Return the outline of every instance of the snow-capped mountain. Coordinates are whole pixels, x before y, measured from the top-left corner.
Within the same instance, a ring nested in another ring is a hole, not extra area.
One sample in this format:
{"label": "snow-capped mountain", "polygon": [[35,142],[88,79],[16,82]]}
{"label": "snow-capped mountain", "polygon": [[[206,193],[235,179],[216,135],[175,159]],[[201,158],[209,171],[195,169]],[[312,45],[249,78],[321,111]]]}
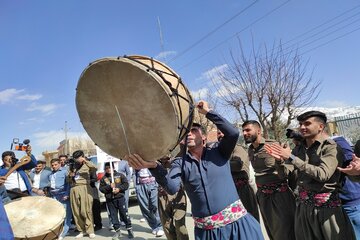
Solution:
{"label": "snow-capped mountain", "polygon": [[335,120],[335,117],[346,116],[344,115],[360,114],[360,106],[348,106],[346,107],[336,107],[332,108],[320,107],[310,107],[303,111],[303,112],[311,110],[321,111],[321,112],[325,113],[329,121],[331,121]]}

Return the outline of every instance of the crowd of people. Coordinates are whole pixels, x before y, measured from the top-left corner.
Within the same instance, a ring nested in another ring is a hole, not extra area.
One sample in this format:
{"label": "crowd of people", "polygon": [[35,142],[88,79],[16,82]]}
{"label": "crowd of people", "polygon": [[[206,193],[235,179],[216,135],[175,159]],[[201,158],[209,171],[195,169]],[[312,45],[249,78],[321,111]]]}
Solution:
{"label": "crowd of people", "polygon": [[[250,240],[264,239],[260,224],[262,220],[268,236],[272,240],[305,239],[316,240],[348,239],[360,239],[360,140],[353,148],[342,136],[332,136],[327,127],[327,118],[324,113],[317,111],[308,111],[298,116],[299,127],[296,134],[287,134],[294,142],[280,143],[274,140],[263,138],[260,123],[254,120],[245,121],[242,125],[242,133],[248,149],[238,143],[239,130],[218,114],[210,109],[207,102],[201,100],[197,106],[197,111],[217,126],[217,142],[207,142],[206,127],[194,122],[182,144],[180,153],[175,158],[165,157],[156,161],[146,161],[139,155],[135,153],[125,156],[116,170],[113,163],[106,163],[104,168],[105,174],[100,180],[99,189],[105,196],[109,219],[115,232],[113,239],[122,238],[121,225],[126,229],[128,238],[134,238],[131,219],[128,210],[128,191],[130,179],[132,175],[129,165],[134,169],[134,179],[138,203],[143,217],[156,237],[165,235],[168,240],[188,240],[189,236],[185,221],[188,198],[191,203],[191,212],[194,222],[194,231],[195,239],[246,239]],[[76,161],[71,166],[67,165],[67,156],[63,155],[51,160],[51,167],[47,167],[45,163],[35,159],[29,146],[26,152],[30,158],[30,162],[11,173],[6,179],[0,177],[0,193],[3,204],[24,196],[45,196],[54,198],[61,203],[66,211],[65,227],[58,239],[62,239],[68,234],[72,221],[76,226],[78,233],[75,238],[87,237],[96,238],[95,231],[102,228],[98,190],[95,186],[96,178],[96,166],[86,158],[82,150],[75,151],[71,157]],[[2,154],[3,165],[0,171],[0,176],[4,176],[16,161],[15,154],[9,150]],[[250,185],[250,167],[254,168],[256,187]],[[0,223],[0,231],[6,231],[10,234],[8,225]],[[0,205],[0,222],[5,214],[2,204]]]}

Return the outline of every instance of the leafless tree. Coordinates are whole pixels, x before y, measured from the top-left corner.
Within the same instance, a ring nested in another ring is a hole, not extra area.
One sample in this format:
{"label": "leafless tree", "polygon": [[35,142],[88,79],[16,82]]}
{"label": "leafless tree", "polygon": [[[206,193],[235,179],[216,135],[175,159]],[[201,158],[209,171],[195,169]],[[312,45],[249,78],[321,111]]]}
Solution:
{"label": "leafless tree", "polygon": [[319,93],[320,81],[315,81],[312,76],[313,70],[309,71],[308,61],[303,61],[300,55],[297,51],[284,50],[281,43],[273,45],[270,51],[265,45],[257,50],[253,47],[250,54],[246,55],[239,39],[240,53],[235,55],[235,51],[230,50],[230,59],[226,71],[220,72],[217,81],[212,81],[217,90],[217,94],[225,105],[230,106],[238,113],[242,122],[247,120],[257,118],[263,129],[264,137],[273,137],[279,141],[284,134],[284,130],[288,127],[297,114],[297,109],[306,107],[316,99]]}

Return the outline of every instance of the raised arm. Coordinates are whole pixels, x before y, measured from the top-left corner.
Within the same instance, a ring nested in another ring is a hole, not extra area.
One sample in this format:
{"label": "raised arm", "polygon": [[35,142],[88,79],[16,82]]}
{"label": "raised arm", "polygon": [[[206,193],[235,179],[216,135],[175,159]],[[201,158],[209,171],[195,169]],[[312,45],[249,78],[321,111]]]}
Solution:
{"label": "raised arm", "polygon": [[217,127],[224,135],[219,144],[219,150],[222,155],[227,159],[230,159],[230,157],[237,143],[239,135],[239,130],[236,128],[229,122],[224,118],[222,117],[217,113],[211,110],[206,114],[207,118],[214,123]]}

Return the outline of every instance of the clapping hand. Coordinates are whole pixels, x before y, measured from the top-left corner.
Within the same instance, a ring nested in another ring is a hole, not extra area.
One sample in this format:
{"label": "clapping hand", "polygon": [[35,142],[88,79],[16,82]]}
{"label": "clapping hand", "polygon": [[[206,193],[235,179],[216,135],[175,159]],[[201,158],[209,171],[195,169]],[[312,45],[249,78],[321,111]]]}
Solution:
{"label": "clapping hand", "polygon": [[338,167],[338,170],[346,174],[351,176],[355,176],[360,175],[360,158],[353,154],[353,158],[349,165],[346,168],[342,168]]}
{"label": "clapping hand", "polygon": [[268,154],[276,159],[276,160],[281,161],[285,160],[289,158],[291,154],[291,150],[289,146],[288,145],[284,146],[286,145],[283,146],[278,143],[274,143],[270,144],[264,144],[265,150]]}

